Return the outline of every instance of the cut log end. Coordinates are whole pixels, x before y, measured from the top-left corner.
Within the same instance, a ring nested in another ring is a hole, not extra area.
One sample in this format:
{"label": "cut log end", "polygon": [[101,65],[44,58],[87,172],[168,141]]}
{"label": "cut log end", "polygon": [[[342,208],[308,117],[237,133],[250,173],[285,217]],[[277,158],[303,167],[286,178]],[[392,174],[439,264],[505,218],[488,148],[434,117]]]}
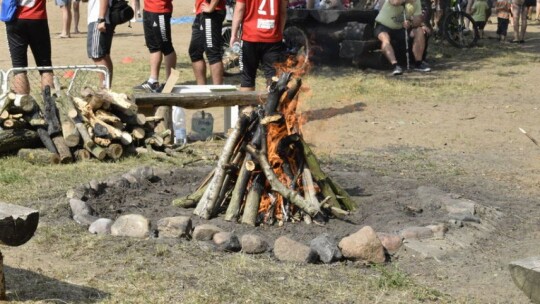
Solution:
{"label": "cut log end", "polygon": [[37,228],[39,219],[39,212],[36,210],[16,205],[4,203],[0,202],[0,244],[11,246],[19,246],[25,243],[32,238]]}

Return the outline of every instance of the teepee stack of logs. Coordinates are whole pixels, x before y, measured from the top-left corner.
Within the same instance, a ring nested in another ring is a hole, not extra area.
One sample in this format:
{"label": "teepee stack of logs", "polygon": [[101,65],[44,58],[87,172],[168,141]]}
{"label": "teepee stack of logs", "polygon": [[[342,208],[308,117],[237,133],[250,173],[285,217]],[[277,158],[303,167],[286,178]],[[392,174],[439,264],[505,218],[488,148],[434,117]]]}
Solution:
{"label": "teepee stack of logs", "polygon": [[197,191],[192,194],[174,201],[173,205],[185,207],[195,207],[194,214],[207,219],[223,213],[226,221],[239,221],[251,225],[282,223],[288,221],[300,221],[324,223],[328,216],[342,216],[355,208],[355,204],[346,192],[321,170],[318,160],[301,136],[299,116],[296,111],[302,81],[288,73],[282,73],[279,78],[275,78],[270,86],[266,104],[253,108],[244,108],[236,125],[229,134],[221,155],[215,168],[203,182]]}

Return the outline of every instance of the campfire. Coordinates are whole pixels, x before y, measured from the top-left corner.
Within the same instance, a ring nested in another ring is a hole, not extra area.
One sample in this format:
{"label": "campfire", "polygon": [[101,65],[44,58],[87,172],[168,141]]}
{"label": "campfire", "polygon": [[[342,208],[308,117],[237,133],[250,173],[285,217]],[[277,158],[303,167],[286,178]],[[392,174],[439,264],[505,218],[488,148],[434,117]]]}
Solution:
{"label": "campfire", "polygon": [[297,111],[302,80],[289,72],[283,72],[279,78],[275,77],[270,86],[267,101],[263,106],[244,108],[235,126],[229,134],[217,165],[196,191],[186,197],[175,200],[174,205],[188,207],[195,207],[194,214],[207,219],[224,212],[226,221],[238,221],[251,225],[282,223],[289,221],[302,221],[323,224],[329,216],[344,216],[356,206],[347,193],[321,170],[318,160],[302,137],[300,117]]}

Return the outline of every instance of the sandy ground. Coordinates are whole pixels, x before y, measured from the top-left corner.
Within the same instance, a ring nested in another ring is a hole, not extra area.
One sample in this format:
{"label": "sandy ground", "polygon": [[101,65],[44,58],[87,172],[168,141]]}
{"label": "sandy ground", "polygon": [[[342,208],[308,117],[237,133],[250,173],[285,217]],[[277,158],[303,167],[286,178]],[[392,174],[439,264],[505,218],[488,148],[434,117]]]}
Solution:
{"label": "sandy ground", "polygon": [[[481,302],[524,303],[528,301],[513,284],[507,270],[507,262],[537,254],[540,243],[540,207],[537,200],[540,183],[539,148],[517,130],[522,127],[539,138],[537,81],[540,77],[540,68],[536,65],[512,69],[513,75],[505,85],[453,102],[442,103],[427,96],[416,96],[412,98],[398,97],[395,103],[380,102],[385,97],[381,93],[381,100],[362,101],[368,105],[361,111],[351,111],[310,121],[305,127],[307,141],[313,144],[317,152],[327,155],[350,155],[352,165],[348,167],[337,164],[330,171],[349,189],[361,187],[365,192],[380,194],[366,199],[357,193],[358,201],[374,204],[382,202],[388,208],[395,202],[406,204],[416,200],[412,192],[420,186],[435,185],[445,191],[458,193],[503,213],[503,218],[490,218],[495,229],[478,236],[463,250],[458,250],[442,261],[434,259],[416,259],[413,254],[403,254],[400,263],[420,280],[449,293]],[[459,168],[465,173],[446,179],[433,173],[428,176],[411,176],[406,168],[390,178],[376,169],[377,162],[363,163],[362,154],[378,155],[381,164],[394,165],[393,173],[400,168],[400,160],[391,158],[396,151],[406,154],[413,152],[449,167]],[[112,57],[116,65],[127,54],[135,60],[148,60],[142,32],[142,25],[138,22],[129,27],[120,25],[115,36]],[[69,39],[53,39],[53,64],[87,64],[84,34],[78,34]],[[187,52],[191,24],[173,25],[173,41],[178,54]],[[377,209],[365,208],[366,215],[376,211],[377,216],[358,217],[382,230],[397,229],[399,225],[384,227],[377,223],[385,220],[385,208]],[[531,25],[528,30],[531,34],[523,48],[537,54],[540,49],[539,25]],[[49,0],[48,9],[53,37],[60,32],[60,10]],[[174,16],[191,15],[191,2],[174,1]],[[470,71],[486,81],[492,81],[493,68],[480,65]],[[9,68],[6,46],[0,47],[0,68]],[[337,101],[335,107],[345,107],[358,101],[355,96],[350,99]],[[427,215],[414,223],[428,224],[437,219]],[[81,13],[85,21],[86,9],[83,3]],[[406,217],[401,215],[389,218],[396,220]],[[437,65],[435,71],[428,77],[437,77]],[[494,25],[488,25],[488,33],[494,29]],[[8,253],[6,263],[11,263]]]}

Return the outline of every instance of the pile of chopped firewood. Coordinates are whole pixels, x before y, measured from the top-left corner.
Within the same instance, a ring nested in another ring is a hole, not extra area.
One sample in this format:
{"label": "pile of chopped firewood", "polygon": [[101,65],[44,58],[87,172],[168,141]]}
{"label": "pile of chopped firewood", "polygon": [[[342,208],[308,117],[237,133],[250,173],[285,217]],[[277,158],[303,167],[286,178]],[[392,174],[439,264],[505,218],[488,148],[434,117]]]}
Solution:
{"label": "pile of chopped firewood", "polygon": [[155,128],[164,118],[148,117],[139,113],[137,105],[129,100],[126,94],[121,94],[106,90],[97,91],[85,87],[77,97],[70,96],[61,89],[54,90],[47,86],[43,91],[43,98],[38,101],[30,95],[20,95],[10,92],[0,97],[0,154],[17,152],[20,157],[35,163],[65,163],[92,158],[102,159],[117,159],[128,152],[133,152],[138,145],[162,150],[165,143],[170,142],[171,132],[169,128],[161,128],[166,131],[158,133],[154,132]]}
{"label": "pile of chopped firewood", "polygon": [[236,125],[229,134],[216,167],[202,183],[198,190],[192,194],[175,200],[174,205],[184,207],[195,207],[194,214],[206,219],[224,212],[224,220],[237,221],[251,225],[282,223],[288,221],[300,221],[324,223],[327,216],[342,216],[355,208],[355,204],[346,192],[322,171],[317,159],[301,136],[300,121],[296,111],[301,83],[300,78],[295,78],[289,73],[284,73],[270,85],[266,104],[254,108],[248,107],[243,110]]}

